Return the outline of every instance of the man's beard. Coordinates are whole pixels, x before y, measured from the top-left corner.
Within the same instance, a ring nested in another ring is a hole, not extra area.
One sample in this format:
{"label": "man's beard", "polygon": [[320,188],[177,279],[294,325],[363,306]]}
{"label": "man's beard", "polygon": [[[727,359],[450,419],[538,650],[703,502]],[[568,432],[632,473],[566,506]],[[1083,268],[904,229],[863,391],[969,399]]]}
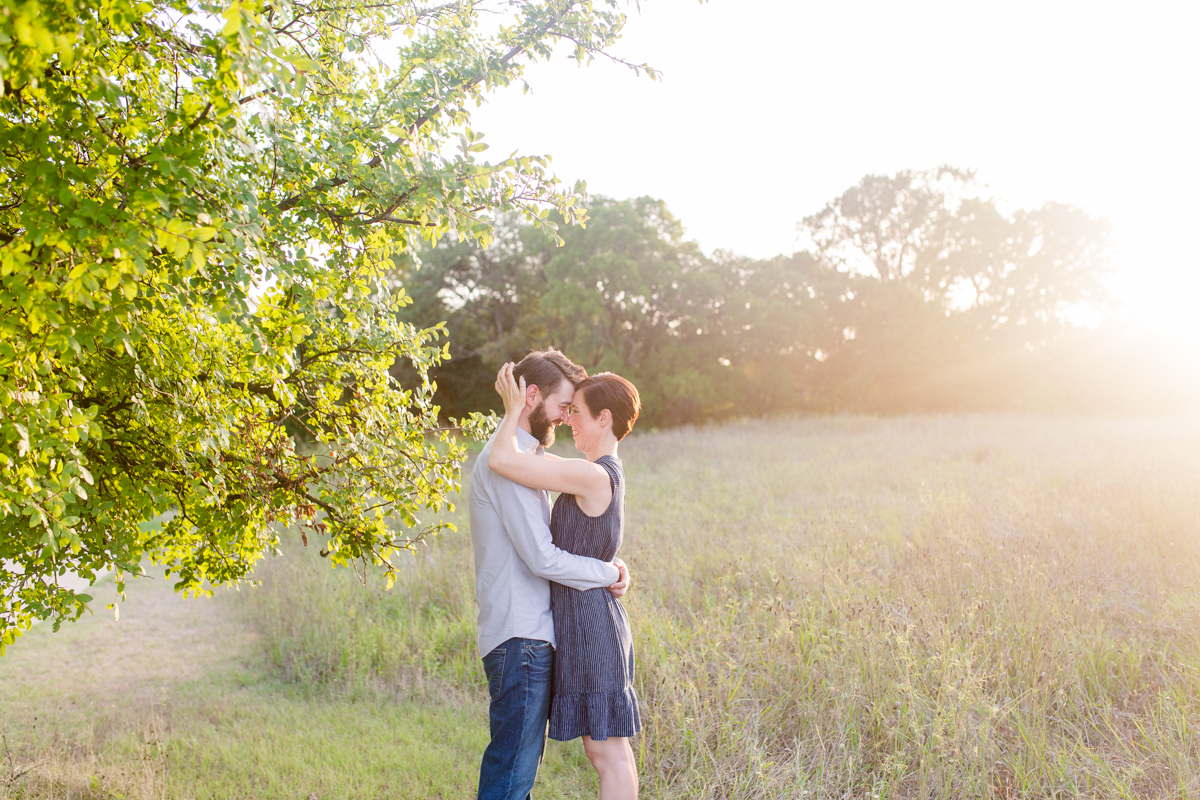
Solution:
{"label": "man's beard", "polygon": [[528,419],[531,434],[538,440],[543,447],[549,447],[555,442],[555,425],[545,413],[545,402],[544,400],[530,412]]}

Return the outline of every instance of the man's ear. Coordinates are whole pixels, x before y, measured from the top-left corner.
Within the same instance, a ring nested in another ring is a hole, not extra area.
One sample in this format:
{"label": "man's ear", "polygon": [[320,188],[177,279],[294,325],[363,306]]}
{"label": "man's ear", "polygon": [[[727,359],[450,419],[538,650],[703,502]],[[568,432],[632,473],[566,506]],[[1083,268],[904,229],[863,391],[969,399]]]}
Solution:
{"label": "man's ear", "polygon": [[526,408],[536,405],[536,404],[540,396],[540,391],[537,385],[528,385],[526,388],[525,398]]}

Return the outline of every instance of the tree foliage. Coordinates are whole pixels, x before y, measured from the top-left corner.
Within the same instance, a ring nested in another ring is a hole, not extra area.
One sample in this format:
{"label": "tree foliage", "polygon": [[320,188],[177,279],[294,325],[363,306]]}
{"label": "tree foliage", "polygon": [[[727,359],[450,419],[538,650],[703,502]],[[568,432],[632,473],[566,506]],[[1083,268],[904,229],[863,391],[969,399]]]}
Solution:
{"label": "tree foliage", "polygon": [[1037,359],[1071,326],[1065,315],[1076,305],[1104,306],[1108,225],[1078,209],[1056,204],[1008,213],[963,170],[941,169],[866,177],[800,224],[808,246],[798,254],[757,261],[722,252],[706,257],[660,200],[593,198],[588,226],[562,230],[563,247],[549,247],[516,219],[503,224],[491,248],[460,240],[442,242],[399,270],[400,281],[422,300],[409,313],[422,326],[448,321],[454,360],[436,369],[446,407],[462,410],[492,406],[491,376],[498,365],[532,348],[554,343],[589,369],[617,371],[640,386],[645,425],[666,425],[797,410],[927,411],[1046,404],[1050,401]]}
{"label": "tree foliage", "polygon": [[423,299],[406,312],[420,326],[444,320],[454,333],[449,345],[454,359],[435,370],[444,405],[456,409],[492,407],[495,397],[492,385],[496,367],[534,348],[554,343],[594,371],[612,369],[634,379],[659,373],[662,382],[645,382],[646,391],[664,391],[652,404],[657,409],[667,402],[686,407],[711,401],[705,377],[688,370],[713,311],[707,305],[714,292],[711,264],[693,243],[683,239],[683,228],[660,201],[647,198],[628,201],[592,198],[587,228],[560,229],[564,245],[556,248],[513,218],[498,226],[496,242],[488,249],[469,242],[447,240],[420,253],[420,262],[402,262],[396,277],[414,296]]}
{"label": "tree foliage", "polygon": [[1071,326],[1067,314],[1074,307],[1105,308],[1108,301],[1102,280],[1109,271],[1109,223],[1076,208],[1052,202],[1036,209],[1006,213],[996,199],[985,196],[969,171],[946,167],[922,172],[907,171],[891,176],[867,176],[799,225],[816,263],[845,277],[834,315],[840,336],[824,350],[826,398],[831,405],[877,411],[994,408],[1047,401],[1045,379],[1030,372],[1039,351]]}
{"label": "tree foliage", "polygon": [[800,230],[818,261],[847,274],[871,277],[884,286],[902,286],[921,300],[941,305],[945,311],[969,311],[977,327],[990,330],[1028,328],[1040,325],[1062,326],[1064,310],[1082,303],[1102,305],[1107,301],[1101,280],[1107,271],[1109,225],[1079,209],[1053,202],[1035,210],[1005,214],[994,199],[983,197],[970,172],[946,167],[924,172],[905,171],[893,176],[868,176],[800,224]]}
{"label": "tree foliage", "polygon": [[[569,41],[573,57],[585,62],[614,42],[625,20],[616,1],[330,2],[165,0],[3,0],[0,33],[0,406],[0,649],[36,619],[77,617],[92,599],[58,585],[68,570],[92,580],[105,569],[137,574],[145,557],[166,564],[185,593],[240,579],[277,543],[278,524],[299,523],[335,562],[390,565],[392,555],[442,526],[417,514],[442,509],[456,484],[462,447],[442,429],[428,371],[448,357],[441,325],[416,326],[401,317],[411,298],[385,279],[393,255],[448,234],[487,246],[494,214],[516,215],[541,236],[583,219],[581,186],[563,188],[538,156],[484,161],[482,136],[469,128],[469,111],[487,91],[520,79],[524,64],[549,56],[556,42]],[[409,368],[402,386],[391,373],[398,357]]]}

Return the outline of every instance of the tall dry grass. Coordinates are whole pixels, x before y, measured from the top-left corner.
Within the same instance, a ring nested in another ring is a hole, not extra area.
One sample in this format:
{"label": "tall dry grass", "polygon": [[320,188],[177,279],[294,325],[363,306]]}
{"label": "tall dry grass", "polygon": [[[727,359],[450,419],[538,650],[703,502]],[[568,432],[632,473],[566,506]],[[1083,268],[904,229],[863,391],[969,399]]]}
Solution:
{"label": "tall dry grass", "polygon": [[[625,556],[636,579],[627,603],[634,630],[646,730],[637,740],[645,796],[659,798],[1200,797],[1200,421],[971,416],[903,419],[829,418],[747,423],[637,435],[621,445],[629,482]],[[264,587],[249,600],[278,666],[300,683],[439,685],[469,692],[483,689],[473,643],[473,570],[466,532],[437,541],[389,594],[311,567],[312,559],[286,558],[268,568]]]}
{"label": "tall dry grass", "polygon": [[373,572],[357,573],[347,569],[331,570],[310,545],[307,549],[285,541],[282,558],[269,560],[255,571],[260,586],[238,598],[261,632],[268,657],[284,679],[313,690],[398,691],[408,695],[439,697],[475,691],[482,672],[475,650],[475,615],[473,562],[467,533],[464,509],[457,513],[459,534],[443,535],[415,554],[393,557],[400,569],[394,589],[385,592],[382,575]]}

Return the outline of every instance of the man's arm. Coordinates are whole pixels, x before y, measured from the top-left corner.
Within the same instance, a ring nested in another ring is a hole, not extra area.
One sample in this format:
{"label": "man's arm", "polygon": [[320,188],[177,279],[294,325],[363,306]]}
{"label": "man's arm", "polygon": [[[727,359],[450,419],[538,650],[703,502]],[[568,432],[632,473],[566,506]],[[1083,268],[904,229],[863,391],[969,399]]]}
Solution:
{"label": "man's arm", "polygon": [[488,488],[489,498],[495,505],[505,529],[518,554],[534,574],[578,590],[609,587],[621,579],[619,569],[611,563],[569,553],[554,546],[549,529],[544,520],[542,510],[535,491],[525,488],[495,474]]}

